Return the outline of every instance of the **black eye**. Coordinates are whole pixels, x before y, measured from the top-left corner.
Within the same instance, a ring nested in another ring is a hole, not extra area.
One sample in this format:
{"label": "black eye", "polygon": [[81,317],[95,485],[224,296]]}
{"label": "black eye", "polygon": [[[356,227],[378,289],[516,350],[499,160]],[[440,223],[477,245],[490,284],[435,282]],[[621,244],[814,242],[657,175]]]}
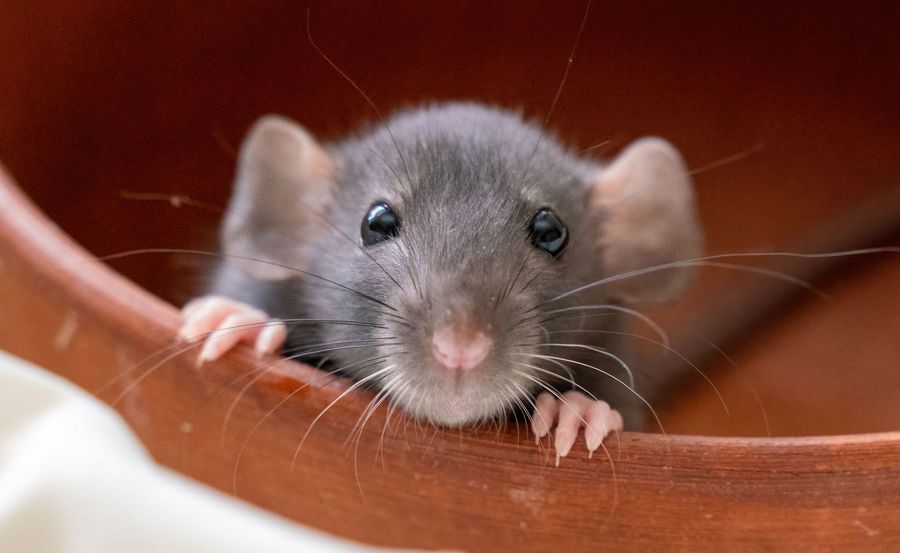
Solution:
{"label": "black eye", "polygon": [[361,235],[364,246],[370,246],[397,236],[399,234],[401,223],[399,217],[387,203],[383,202],[379,202],[372,205],[363,220],[361,226]]}
{"label": "black eye", "polygon": [[545,251],[555,257],[559,255],[566,246],[568,239],[568,233],[566,227],[558,216],[550,209],[550,208],[544,207],[536,212],[529,224],[529,232],[531,241],[534,246]]}

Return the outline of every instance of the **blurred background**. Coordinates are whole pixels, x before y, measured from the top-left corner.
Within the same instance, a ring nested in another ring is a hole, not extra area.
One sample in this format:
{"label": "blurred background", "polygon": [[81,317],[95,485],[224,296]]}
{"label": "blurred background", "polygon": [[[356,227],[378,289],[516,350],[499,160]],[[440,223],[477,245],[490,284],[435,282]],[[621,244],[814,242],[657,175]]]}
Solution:
{"label": "blurred background", "polygon": [[[137,248],[215,248],[217,222],[229,196],[235,152],[246,129],[260,114],[282,113],[300,122],[323,140],[333,139],[376,116],[365,100],[315,52],[307,37],[307,8],[314,41],[387,113],[397,107],[431,100],[470,99],[521,109],[527,116],[544,120],[561,80],[585,9],[585,2],[110,2],[5,2],[0,12],[0,159],[40,208],[90,251],[100,256]],[[846,220],[857,230],[900,201],[888,192],[900,185],[900,4],[896,3],[648,2],[593,3],[564,89],[549,126],[574,147],[605,159],[642,134],[662,135],[680,148],[694,174],[709,253],[792,250],[847,235]],[[716,435],[799,435],[900,430],[900,253],[857,258],[819,285],[831,298],[791,293],[749,331],[725,335],[721,344],[741,370],[715,355],[704,364],[732,411],[727,417],[708,383],[670,362],[660,369],[678,373],[656,380],[667,431]],[[729,321],[732,302],[743,310],[758,292],[759,277],[706,268],[684,303],[654,312],[684,347],[710,351],[704,340],[717,341],[715,321]],[[112,267],[176,305],[197,294],[209,269],[195,260],[161,255],[116,260]],[[753,262],[775,270],[815,271],[814,264],[779,259]],[[879,245],[900,245],[900,236],[878,233]]]}

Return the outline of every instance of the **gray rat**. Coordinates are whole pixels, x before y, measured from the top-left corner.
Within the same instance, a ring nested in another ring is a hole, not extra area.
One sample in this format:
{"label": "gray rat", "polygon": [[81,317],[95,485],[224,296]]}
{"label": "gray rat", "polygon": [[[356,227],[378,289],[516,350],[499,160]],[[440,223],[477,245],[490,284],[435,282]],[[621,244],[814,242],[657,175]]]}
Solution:
{"label": "gray rat", "polygon": [[405,110],[340,142],[319,145],[300,125],[279,116],[265,116],[252,127],[240,150],[235,187],[220,235],[226,259],[209,294],[185,305],[181,336],[205,338],[198,362],[215,359],[240,342],[254,344],[260,354],[283,350],[302,359],[325,359],[356,381],[374,387],[411,416],[445,426],[465,425],[509,415],[512,410],[527,408],[537,439],[553,430],[557,459],[568,454],[582,427],[591,453],[610,431],[641,426],[642,406],[624,364],[621,340],[622,317],[596,317],[597,312],[630,312],[626,306],[661,302],[675,297],[689,279],[690,269],[679,268],[643,274],[569,292],[607,277],[699,255],[702,244],[693,191],[681,155],[662,138],[640,138],[608,164],[578,157],[538,125],[523,120],[518,113],[472,103],[446,103]]}

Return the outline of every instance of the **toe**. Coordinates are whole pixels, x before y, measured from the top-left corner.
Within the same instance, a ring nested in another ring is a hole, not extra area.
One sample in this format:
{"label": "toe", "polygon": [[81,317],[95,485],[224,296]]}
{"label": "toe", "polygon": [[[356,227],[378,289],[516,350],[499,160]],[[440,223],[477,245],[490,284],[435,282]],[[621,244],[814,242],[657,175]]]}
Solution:
{"label": "toe", "polygon": [[266,318],[256,313],[233,313],[225,318],[216,329],[206,340],[197,359],[197,365],[216,359],[235,346],[242,340],[251,340],[256,337],[259,332],[260,325],[266,322]]}
{"label": "toe", "polygon": [[284,322],[277,322],[271,321],[263,327],[256,339],[254,347],[258,355],[273,354],[282,346],[286,338],[286,328]]}
{"label": "toe", "polygon": [[213,296],[204,296],[202,297],[194,298],[184,305],[181,309],[181,313],[184,318],[187,319],[191,318],[194,313],[203,306],[215,299]]}
{"label": "toe", "polygon": [[535,435],[536,441],[548,434],[559,412],[559,401],[551,394],[544,392],[539,395],[536,399],[534,413],[532,419],[532,430]]}
{"label": "toe", "polygon": [[251,314],[262,319],[266,319],[266,314],[251,306],[220,296],[205,296],[191,301],[183,307],[182,312],[184,321],[179,331],[179,338],[191,341],[199,339],[221,326],[226,318],[233,314]]}
{"label": "toe", "polygon": [[202,298],[193,305],[189,304],[184,308],[185,320],[179,331],[179,337],[185,340],[192,341],[197,340],[218,327],[227,316],[234,311],[233,306],[216,298]]}
{"label": "toe", "polygon": [[585,412],[585,439],[587,447],[591,455],[601,444],[604,438],[612,431],[620,430],[621,424],[621,418],[617,412],[611,409],[607,403],[602,401],[593,401],[588,407]]}
{"label": "toe", "polygon": [[578,392],[568,392],[562,396],[559,417],[555,432],[555,447],[557,455],[557,464],[559,457],[567,456],[576,440],[580,429],[585,423],[584,413],[591,400]]}

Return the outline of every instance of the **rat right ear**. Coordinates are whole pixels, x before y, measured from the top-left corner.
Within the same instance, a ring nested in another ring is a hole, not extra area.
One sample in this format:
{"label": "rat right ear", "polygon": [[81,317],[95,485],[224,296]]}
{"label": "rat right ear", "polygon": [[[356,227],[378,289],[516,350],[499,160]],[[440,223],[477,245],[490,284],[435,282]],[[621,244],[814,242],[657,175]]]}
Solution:
{"label": "rat right ear", "polygon": [[[690,178],[681,156],[671,144],[659,138],[643,138],[628,146],[611,164],[596,175],[591,189],[590,206],[601,222],[598,245],[607,275],[622,274],[701,256],[703,240]],[[608,289],[611,298],[628,303],[658,303],[671,299],[684,288],[693,272],[690,267],[678,267],[634,276],[610,283]]]}
{"label": "rat right ear", "polygon": [[250,130],[240,149],[235,184],[222,229],[221,238],[225,254],[235,256],[258,259],[276,264],[231,258],[227,260],[258,279],[271,280],[285,279],[298,274],[286,267],[302,268],[310,235],[322,226],[319,220],[331,201],[334,178],[331,159],[310,134],[299,125],[284,117],[268,115],[259,119]]}

